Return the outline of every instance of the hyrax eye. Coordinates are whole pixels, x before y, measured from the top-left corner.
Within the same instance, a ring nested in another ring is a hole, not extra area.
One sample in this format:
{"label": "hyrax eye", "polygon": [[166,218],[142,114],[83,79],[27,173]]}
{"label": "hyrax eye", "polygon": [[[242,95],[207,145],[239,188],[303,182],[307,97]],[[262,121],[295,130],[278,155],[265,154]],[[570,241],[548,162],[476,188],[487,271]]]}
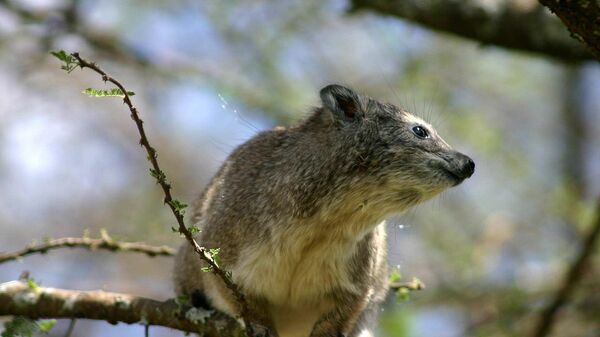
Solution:
{"label": "hyrax eye", "polygon": [[426,129],[420,126],[414,126],[412,129],[413,133],[419,137],[422,138],[429,138],[429,134]]}

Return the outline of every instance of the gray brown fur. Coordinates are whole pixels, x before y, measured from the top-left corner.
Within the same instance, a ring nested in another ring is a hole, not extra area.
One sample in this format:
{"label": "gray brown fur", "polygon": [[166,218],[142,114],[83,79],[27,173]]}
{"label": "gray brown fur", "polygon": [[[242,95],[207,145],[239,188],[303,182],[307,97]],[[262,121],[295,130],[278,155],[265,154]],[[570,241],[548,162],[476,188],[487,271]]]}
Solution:
{"label": "gray brown fur", "polygon": [[[233,278],[252,303],[263,324],[273,328],[273,334],[282,337],[370,337],[379,303],[386,297],[388,277],[384,222],[385,218],[400,213],[459,183],[473,173],[474,164],[468,157],[451,149],[427,123],[393,105],[382,103],[338,85],[330,85],[321,90],[322,107],[318,108],[299,125],[262,132],[236,149],[227,159],[195,205],[192,221],[203,230],[197,237],[200,244],[208,248],[220,248],[221,267],[232,272]],[[239,311],[234,299],[216,276],[201,271],[202,264],[189,245],[184,243],[178,255],[175,272],[175,287],[178,294],[190,294],[197,290],[203,291],[213,307],[235,316]],[[412,128],[418,124],[428,131],[429,138],[418,137]]]}

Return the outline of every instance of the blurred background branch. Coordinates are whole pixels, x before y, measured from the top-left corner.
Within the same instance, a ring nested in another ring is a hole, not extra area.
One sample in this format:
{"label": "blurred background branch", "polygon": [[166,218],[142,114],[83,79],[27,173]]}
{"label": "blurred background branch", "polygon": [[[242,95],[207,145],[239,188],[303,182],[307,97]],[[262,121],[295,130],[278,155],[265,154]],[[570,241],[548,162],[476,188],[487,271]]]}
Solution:
{"label": "blurred background branch", "polygon": [[540,3],[547,7],[561,19],[564,24],[569,30],[574,38],[586,44],[591,52],[597,60],[600,60],[600,2],[583,0],[585,1],[561,0],[557,1],[539,0]]}
{"label": "blurred background branch", "polygon": [[592,54],[582,45],[572,38],[562,23],[535,0],[519,0],[497,1],[473,0],[462,1],[446,0],[395,0],[391,1],[381,0],[372,1],[366,0],[352,0],[352,10],[371,10],[383,15],[394,16],[409,20],[429,28],[475,40],[483,46],[494,45],[505,48],[529,52],[551,57],[563,61],[570,62],[583,61],[593,59]]}
{"label": "blurred background branch", "polygon": [[532,336],[537,337],[542,337],[549,336],[557,318],[557,314],[563,305],[569,302],[573,292],[579,284],[585,273],[591,256],[596,251],[598,238],[600,235],[600,197],[596,209],[596,218],[589,231],[582,239],[582,243],[579,252],[569,268],[556,294],[550,303],[542,313],[536,328]]}

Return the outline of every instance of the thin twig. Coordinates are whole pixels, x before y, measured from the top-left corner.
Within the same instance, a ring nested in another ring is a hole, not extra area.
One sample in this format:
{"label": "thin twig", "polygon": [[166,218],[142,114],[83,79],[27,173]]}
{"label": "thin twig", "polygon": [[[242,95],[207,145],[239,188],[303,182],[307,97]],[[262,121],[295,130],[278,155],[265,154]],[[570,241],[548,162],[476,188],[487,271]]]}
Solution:
{"label": "thin twig", "polygon": [[600,198],[596,208],[596,219],[592,227],[583,240],[580,252],[568,271],[561,285],[554,298],[542,313],[537,325],[532,336],[535,337],[542,337],[549,336],[555,322],[556,315],[559,310],[569,299],[573,291],[583,276],[587,263],[595,249],[596,243],[600,234]]}
{"label": "thin twig", "polygon": [[391,282],[389,285],[390,290],[395,291],[407,290],[408,291],[417,291],[424,290],[425,288],[425,284],[416,278],[412,278],[414,279],[409,282]]}
{"label": "thin twig", "polygon": [[70,337],[74,329],[76,323],[76,319],[74,318],[73,317],[70,321],[69,325],[65,334],[64,337]]}
{"label": "thin twig", "polygon": [[65,237],[51,240],[47,240],[42,243],[29,245],[22,249],[12,252],[4,253],[0,253],[0,264],[6,262],[19,259],[25,256],[39,253],[44,254],[51,250],[62,248],[84,248],[92,250],[102,249],[112,251],[122,251],[143,253],[151,257],[160,256],[172,256],[176,253],[173,248],[166,246],[153,246],[138,242],[121,242],[112,240],[105,237],[99,239],[71,237]]}
{"label": "thin twig", "polygon": [[145,324],[144,327],[144,335],[145,337],[149,337],[149,324]]}
{"label": "thin twig", "polygon": [[124,96],[123,100],[130,110],[132,119],[135,123],[140,137],[140,144],[146,151],[152,167],[151,172],[153,176],[161,187],[165,195],[164,202],[171,210],[177,221],[179,232],[184,235],[187,240],[192,246],[201,259],[207,262],[211,271],[219,277],[235,296],[241,309],[241,317],[245,322],[247,336],[252,336],[251,321],[251,313],[244,295],[236,284],[231,279],[229,275],[225,270],[221,269],[209,253],[194,240],[193,235],[184,223],[183,214],[178,207],[178,202],[173,199],[171,192],[171,186],[168,182],[164,173],[160,168],[157,158],[157,151],[150,145],[143,126],[143,122],[139,116],[138,110],[133,104],[128,92],[120,82],[103,71],[96,63],[85,60],[77,52],[70,54],[78,60],[78,65],[82,68],[88,68],[101,75],[103,81],[112,83],[118,87],[122,92]]}

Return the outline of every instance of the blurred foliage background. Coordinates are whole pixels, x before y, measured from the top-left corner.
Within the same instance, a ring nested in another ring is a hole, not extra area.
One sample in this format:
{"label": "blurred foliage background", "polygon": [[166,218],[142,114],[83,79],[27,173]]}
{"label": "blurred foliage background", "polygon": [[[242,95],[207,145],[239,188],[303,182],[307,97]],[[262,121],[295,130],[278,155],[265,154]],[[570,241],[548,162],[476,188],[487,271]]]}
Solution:
{"label": "blurred foliage background", "polygon": [[[47,52],[57,49],[80,52],[86,58],[96,61],[133,91],[151,140],[179,198],[192,201],[231,150],[260,130],[301,120],[318,103],[318,90],[328,83],[343,83],[379,99],[395,103],[430,121],[450,144],[473,157],[478,167],[474,176],[459,187],[389,223],[390,264],[398,267],[404,278],[419,277],[428,289],[412,294],[409,301],[397,303],[392,297],[383,310],[378,337],[524,336],[558,286],[594,213],[594,198],[600,191],[600,69],[596,63],[568,64],[542,56],[511,51],[436,32],[399,19],[364,11],[348,13],[350,4],[343,0],[151,1],[2,0],[0,4],[0,251],[11,251],[45,237],[80,236],[87,232],[96,238],[103,227],[115,238],[176,246],[183,241],[169,230],[174,221],[162,201],[162,194],[149,175],[145,155],[139,147],[137,133],[127,111],[118,99],[92,99],[80,93],[87,87],[105,88],[94,73],[77,70],[68,75],[59,69],[60,63]],[[47,256],[34,256],[0,266],[0,282],[16,279],[24,269],[43,285],[79,289],[103,289],[163,299],[171,297],[171,259],[62,249]],[[554,336],[600,336],[600,259],[596,253],[573,300],[561,312]],[[80,321],[72,336],[143,336],[143,326]],[[173,336],[181,333],[152,327],[151,336]],[[50,335],[61,336],[68,322],[60,322]]]}

